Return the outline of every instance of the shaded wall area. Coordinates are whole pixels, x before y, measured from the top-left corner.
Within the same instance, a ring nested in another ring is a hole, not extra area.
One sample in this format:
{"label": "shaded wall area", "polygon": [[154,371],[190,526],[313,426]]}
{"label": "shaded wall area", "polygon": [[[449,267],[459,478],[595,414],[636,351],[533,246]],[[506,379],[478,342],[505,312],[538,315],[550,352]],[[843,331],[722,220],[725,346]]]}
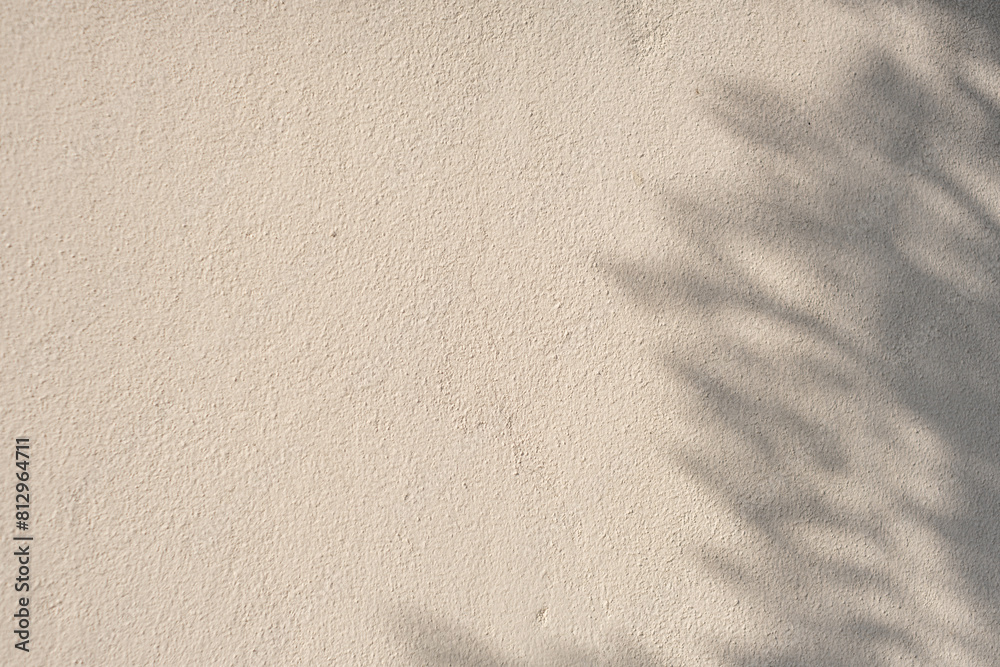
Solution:
{"label": "shaded wall area", "polygon": [[700,436],[682,445],[664,444],[664,452],[728,505],[741,538],[716,540],[704,549],[703,562],[754,612],[762,631],[735,630],[717,644],[717,658],[728,665],[991,664],[1000,650],[1000,527],[1000,388],[1000,102],[997,13],[986,3],[901,3],[892,9],[918,23],[924,16],[939,59],[914,57],[906,45],[873,45],[835,90],[790,96],[771,82],[720,77],[706,97],[709,114],[742,145],[745,178],[660,192],[671,258],[657,265],[611,259],[603,266],[616,283],[664,326],[663,367],[699,404],[683,416]]}

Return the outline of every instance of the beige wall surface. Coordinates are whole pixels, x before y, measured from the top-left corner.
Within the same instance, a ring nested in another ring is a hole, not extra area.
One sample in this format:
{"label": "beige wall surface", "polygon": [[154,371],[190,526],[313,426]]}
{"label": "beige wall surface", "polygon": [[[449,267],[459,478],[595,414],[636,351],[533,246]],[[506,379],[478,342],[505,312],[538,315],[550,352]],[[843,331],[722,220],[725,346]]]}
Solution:
{"label": "beige wall surface", "polygon": [[[852,666],[1000,664],[1000,14],[991,2],[816,0],[382,1],[5,2],[0,7],[0,333],[3,454],[0,458],[0,665],[394,665]],[[17,650],[16,539],[30,541],[30,653]],[[30,529],[15,527],[15,437],[30,437]]]}

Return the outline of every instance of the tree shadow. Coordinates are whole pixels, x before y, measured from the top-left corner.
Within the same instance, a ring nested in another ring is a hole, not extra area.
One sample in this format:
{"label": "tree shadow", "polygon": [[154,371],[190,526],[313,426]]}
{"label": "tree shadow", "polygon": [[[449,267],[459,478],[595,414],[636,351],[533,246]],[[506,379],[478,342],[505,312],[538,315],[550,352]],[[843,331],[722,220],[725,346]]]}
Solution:
{"label": "tree shadow", "polygon": [[442,621],[429,614],[416,612],[402,616],[395,634],[404,648],[412,664],[428,667],[610,667],[666,667],[636,641],[624,638],[609,650],[596,652],[552,642],[527,660],[506,655],[491,646],[489,642],[455,623]]}
{"label": "tree shadow", "polygon": [[[664,368],[696,404],[686,417],[703,436],[697,443],[666,452],[710,493],[724,500],[743,539],[739,547],[721,543],[705,548],[704,563],[735,592],[761,608],[768,636],[758,641],[719,639],[719,659],[730,665],[888,665],[896,662],[986,664],[1000,652],[1000,459],[1000,222],[996,192],[1000,192],[1000,91],[989,89],[958,67],[928,75],[885,51],[874,50],[840,90],[818,103],[804,104],[758,82],[718,81],[711,114],[743,145],[756,176],[735,191],[701,195],[678,191],[661,192],[677,254],[654,266],[613,259],[601,267],[638,305],[663,322],[670,342]],[[985,3],[934,2],[951,13],[967,12],[989,46],[1000,42],[1000,16]]]}

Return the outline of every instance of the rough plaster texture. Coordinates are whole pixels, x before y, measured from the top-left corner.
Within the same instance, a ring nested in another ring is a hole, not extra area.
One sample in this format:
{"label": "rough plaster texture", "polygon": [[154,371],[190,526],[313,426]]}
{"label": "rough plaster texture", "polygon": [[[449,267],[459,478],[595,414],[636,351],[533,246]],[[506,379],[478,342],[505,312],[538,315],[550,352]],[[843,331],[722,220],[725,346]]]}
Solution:
{"label": "rough plaster texture", "polygon": [[[627,665],[994,665],[1000,663],[1000,563],[998,553],[1000,393],[1000,13],[990,2],[742,1],[386,2],[4,2],[0,14],[0,168],[3,448],[33,438],[32,653],[13,650],[14,557],[2,558],[2,665]],[[0,515],[13,514],[13,460],[0,469]]]}

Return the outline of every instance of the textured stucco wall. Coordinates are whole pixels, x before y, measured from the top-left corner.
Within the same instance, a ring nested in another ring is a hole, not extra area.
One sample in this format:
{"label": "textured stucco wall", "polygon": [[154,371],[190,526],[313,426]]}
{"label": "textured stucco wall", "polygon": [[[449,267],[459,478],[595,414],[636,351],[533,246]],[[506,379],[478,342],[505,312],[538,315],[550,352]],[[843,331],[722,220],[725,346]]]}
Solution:
{"label": "textured stucco wall", "polygon": [[1000,652],[1000,561],[998,555],[1000,392],[1000,16],[990,3],[676,0],[389,2],[4,2],[0,11],[0,312],[2,319],[0,534],[14,553],[14,437],[32,438],[31,654],[14,650],[15,557],[0,558],[0,665],[729,665],[994,665]]}

